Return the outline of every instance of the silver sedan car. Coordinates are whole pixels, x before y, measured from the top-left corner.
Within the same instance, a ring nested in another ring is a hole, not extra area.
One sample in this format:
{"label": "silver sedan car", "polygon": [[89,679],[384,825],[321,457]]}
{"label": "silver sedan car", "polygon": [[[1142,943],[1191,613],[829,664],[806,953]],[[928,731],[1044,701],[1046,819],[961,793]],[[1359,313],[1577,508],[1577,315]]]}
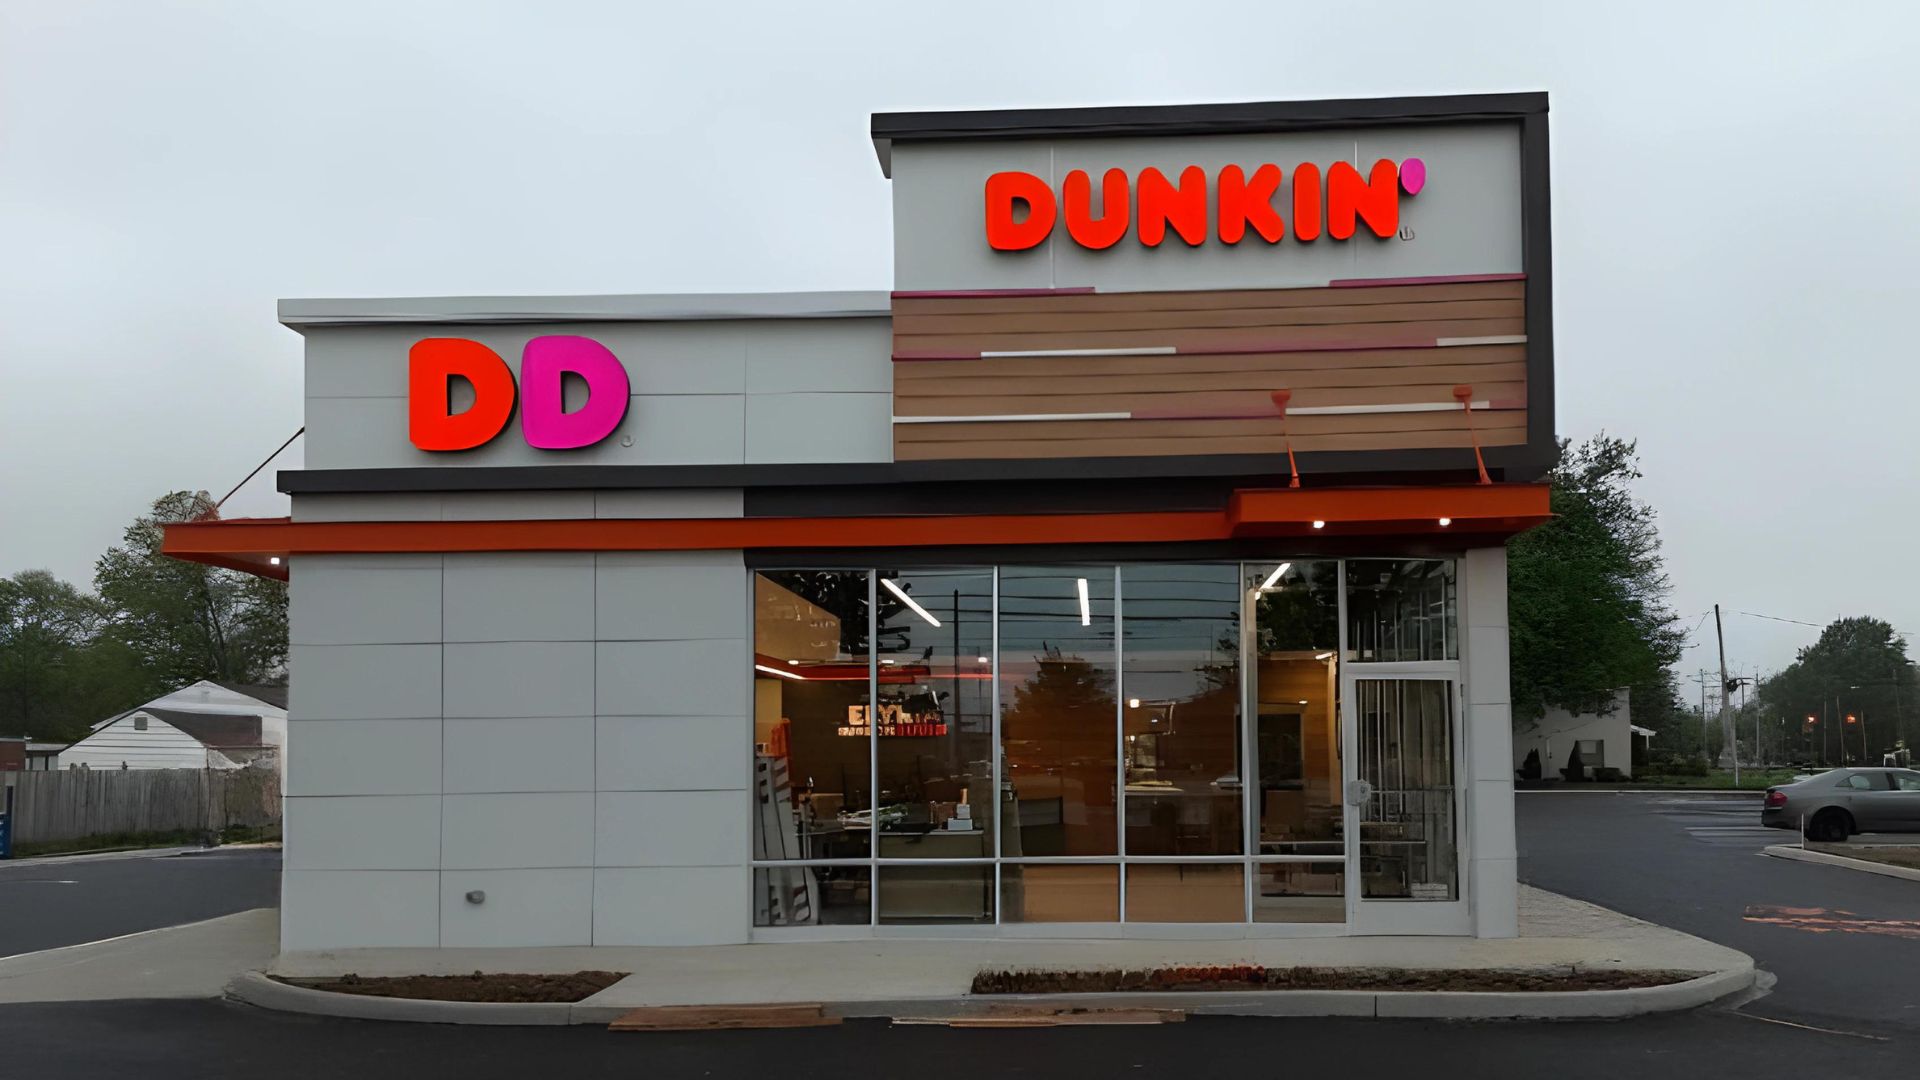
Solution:
{"label": "silver sedan car", "polygon": [[1920,832],[1920,771],[1910,769],[1853,767],[1834,769],[1788,784],[1767,788],[1761,813],[1763,825],[1785,829],[1803,829],[1807,839],[1838,843],[1855,834],[1869,832]]}

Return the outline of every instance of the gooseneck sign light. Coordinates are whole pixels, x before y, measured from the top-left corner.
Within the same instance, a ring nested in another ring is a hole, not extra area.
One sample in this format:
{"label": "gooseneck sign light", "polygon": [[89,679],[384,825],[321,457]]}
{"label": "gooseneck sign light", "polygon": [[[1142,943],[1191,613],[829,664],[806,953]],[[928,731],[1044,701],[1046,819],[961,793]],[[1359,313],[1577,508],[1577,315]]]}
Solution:
{"label": "gooseneck sign light", "polygon": [[[591,338],[568,335],[547,335],[531,339],[522,351],[518,381],[500,354],[480,342],[462,338],[432,338],[419,341],[409,351],[409,437],[413,445],[425,451],[444,452],[474,449],[491,441],[506,428],[519,404],[521,434],[529,446],[547,450],[577,449],[598,443],[613,433],[624,419],[631,394],[627,370],[607,346]],[[587,402],[575,412],[565,411],[562,382],[569,373],[581,379],[587,387]],[[464,379],[474,390],[474,402],[463,411],[453,412],[451,395],[454,378]]]}

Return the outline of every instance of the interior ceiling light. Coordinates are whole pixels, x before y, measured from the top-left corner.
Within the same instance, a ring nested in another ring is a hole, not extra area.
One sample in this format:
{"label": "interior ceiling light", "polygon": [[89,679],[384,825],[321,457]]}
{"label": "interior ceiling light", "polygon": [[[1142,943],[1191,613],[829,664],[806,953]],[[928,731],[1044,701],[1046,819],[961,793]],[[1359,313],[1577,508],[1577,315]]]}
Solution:
{"label": "interior ceiling light", "polygon": [[1317,530],[1325,528],[1326,522],[1323,520],[1317,520],[1317,519],[1312,522],[1312,528]]}
{"label": "interior ceiling light", "polygon": [[790,665],[797,666],[802,662],[798,659],[788,659],[787,662]]}
{"label": "interior ceiling light", "polygon": [[1141,699],[1136,697],[1134,698],[1130,698],[1128,702],[1129,707],[1133,708],[1137,708],[1141,707]]}
{"label": "interior ceiling light", "polygon": [[1264,593],[1273,590],[1280,579],[1291,567],[1291,562],[1283,562],[1276,567],[1257,589],[1258,592]]}
{"label": "interior ceiling light", "polygon": [[941,626],[941,622],[916,601],[892,579],[881,579],[881,583],[886,587],[909,608],[926,622],[935,627]]}
{"label": "interior ceiling light", "polygon": [[1442,517],[1437,520],[1440,527],[1447,527],[1451,525],[1452,521],[1451,517]]}
{"label": "interior ceiling light", "polygon": [[978,663],[986,664],[991,662],[989,657],[985,656],[980,656],[976,658]]}
{"label": "interior ceiling light", "polygon": [[1083,577],[1076,580],[1082,626],[1091,626],[1091,617],[1088,579]]}
{"label": "interior ceiling light", "polygon": [[280,556],[271,556],[269,559],[270,565],[277,566],[281,564],[282,560]]}
{"label": "interior ceiling light", "polygon": [[757,671],[780,677],[801,681],[807,681],[805,677],[796,673],[757,663],[754,666]]}

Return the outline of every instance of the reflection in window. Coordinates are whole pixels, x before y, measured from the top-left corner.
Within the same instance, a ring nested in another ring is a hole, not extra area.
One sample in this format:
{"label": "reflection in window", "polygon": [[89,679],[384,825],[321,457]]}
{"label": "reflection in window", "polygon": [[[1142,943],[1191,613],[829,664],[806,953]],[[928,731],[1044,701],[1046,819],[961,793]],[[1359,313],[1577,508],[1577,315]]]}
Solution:
{"label": "reflection in window", "polygon": [[880,872],[879,907],[881,924],[960,924],[993,922],[993,864],[979,864],[882,866]]}
{"label": "reflection in window", "polygon": [[1253,916],[1254,922],[1297,923],[1340,923],[1346,919],[1344,893],[1345,863],[1336,862],[1294,862],[1261,864],[1257,866]]}
{"label": "reflection in window", "polygon": [[1459,656],[1454,563],[1450,560],[1354,560],[1347,563],[1349,658],[1360,662],[1392,662],[1454,660]]}
{"label": "reflection in window", "polygon": [[871,816],[869,739],[860,722],[869,704],[869,575],[863,571],[766,571],[755,575],[754,711],[756,755],[755,856],[764,860],[861,858],[870,853]]}
{"label": "reflection in window", "polygon": [[1126,852],[1130,855],[1227,855],[1241,852],[1240,699],[1240,572],[1235,565],[1162,564],[1122,567],[1122,693],[1125,699],[1122,721],[1125,782]]}
{"label": "reflection in window", "polygon": [[754,927],[866,925],[871,921],[870,867],[866,866],[792,866],[755,868],[753,872]]}
{"label": "reflection in window", "polygon": [[1252,607],[1256,658],[1254,768],[1260,855],[1342,855],[1341,744],[1337,668],[1338,565],[1332,561],[1248,564],[1243,582]]}
{"label": "reflection in window", "polygon": [[1117,772],[1113,568],[1090,567],[1005,567],[1000,574],[1000,686],[1005,787],[1001,840],[1004,857],[1117,854]]}
{"label": "reflection in window", "polygon": [[[995,803],[992,787],[992,573],[985,571],[882,573],[876,598],[879,614],[878,768],[881,814],[880,858],[931,859],[992,858]],[[883,895],[890,878],[882,876]]]}

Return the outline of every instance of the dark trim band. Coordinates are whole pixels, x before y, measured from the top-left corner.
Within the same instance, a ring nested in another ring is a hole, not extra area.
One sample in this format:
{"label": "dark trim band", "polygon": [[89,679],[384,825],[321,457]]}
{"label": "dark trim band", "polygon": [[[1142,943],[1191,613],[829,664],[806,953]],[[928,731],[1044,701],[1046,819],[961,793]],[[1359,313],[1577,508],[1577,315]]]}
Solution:
{"label": "dark trim band", "polygon": [[[1288,473],[1286,454],[1146,457],[977,460],[871,463],[734,465],[580,465],[290,470],[277,473],[277,490],[290,495],[506,491],[793,487],[967,482],[1162,479],[1218,477],[1285,477]],[[1381,474],[1471,472],[1472,452],[1461,448],[1387,451],[1324,451],[1299,453],[1298,461],[1304,482],[1319,487],[1380,481]],[[1553,464],[1550,456],[1537,455],[1533,446],[1497,447],[1485,450],[1486,465],[1507,482],[1532,482]]]}
{"label": "dark trim band", "polygon": [[1519,119],[1547,113],[1548,99],[1546,92],[1511,93],[1179,105],[873,113],[869,130],[884,174],[891,177],[891,145],[896,140],[930,141],[1260,133],[1418,123]]}

